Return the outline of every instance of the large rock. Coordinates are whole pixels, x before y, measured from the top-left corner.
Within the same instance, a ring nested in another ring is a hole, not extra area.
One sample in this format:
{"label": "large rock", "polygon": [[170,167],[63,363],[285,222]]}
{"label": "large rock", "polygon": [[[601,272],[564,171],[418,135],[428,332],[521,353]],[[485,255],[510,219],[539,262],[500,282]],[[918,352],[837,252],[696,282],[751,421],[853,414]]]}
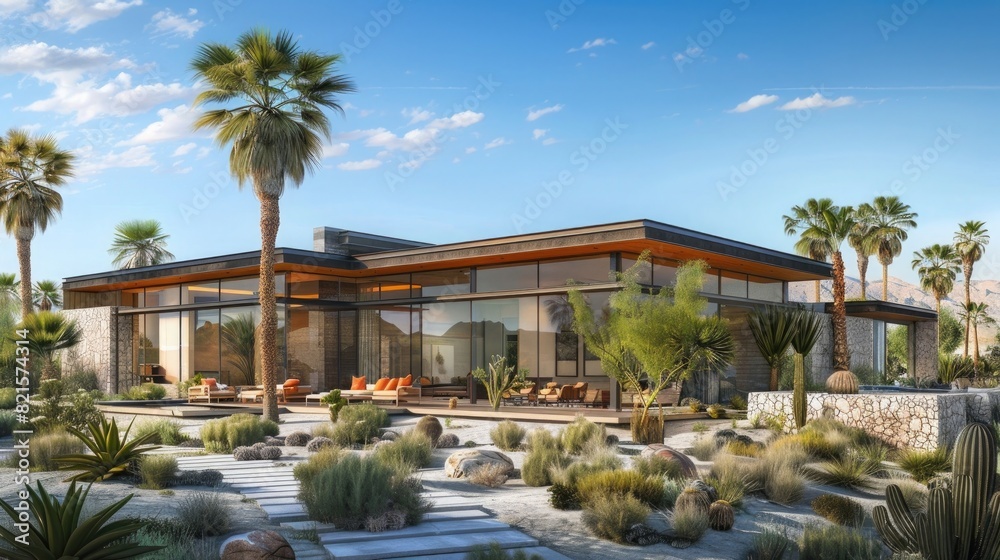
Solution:
{"label": "large rock", "polygon": [[450,455],[447,459],[445,465],[445,473],[447,477],[456,478],[465,477],[480,467],[487,464],[496,464],[505,467],[508,475],[514,470],[513,461],[506,455],[497,451],[472,449],[459,451]]}
{"label": "large rock", "polygon": [[640,454],[645,457],[655,455],[660,456],[679,464],[683,476],[687,478],[693,478],[697,476],[697,470],[691,459],[681,452],[663,444],[649,444]]}
{"label": "large rock", "polygon": [[223,544],[220,560],[295,560],[295,554],[288,542],[277,532],[269,530],[258,530],[250,533],[229,538]]}

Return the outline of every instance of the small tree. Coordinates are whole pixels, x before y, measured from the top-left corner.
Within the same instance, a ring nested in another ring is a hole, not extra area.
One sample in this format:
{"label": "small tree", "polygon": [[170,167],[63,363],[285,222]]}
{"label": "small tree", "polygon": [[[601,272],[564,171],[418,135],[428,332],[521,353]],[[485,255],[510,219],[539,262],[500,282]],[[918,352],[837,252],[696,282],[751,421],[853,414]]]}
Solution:
{"label": "small tree", "polygon": [[[688,378],[694,371],[719,371],[727,367],[734,358],[735,344],[725,321],[719,317],[702,315],[708,301],[698,295],[701,288],[706,263],[698,260],[679,266],[675,287],[648,291],[638,282],[639,273],[649,260],[649,251],[642,253],[634,266],[617,276],[620,290],[610,297],[608,313],[600,319],[595,316],[584,295],[578,290],[569,291],[569,299],[574,311],[574,330],[582,335],[589,350],[600,359],[605,372],[627,389],[631,389],[642,396],[636,403],[632,421],[632,434],[635,441],[643,443],[662,441],[662,408],[657,423],[648,414],[659,393],[671,383]],[[647,383],[647,391],[642,391],[642,381]]]}
{"label": "small tree", "polygon": [[770,367],[770,380],[769,387],[772,392],[778,389],[780,368],[795,333],[794,315],[787,310],[773,306],[768,306],[761,308],[756,308],[748,314],[747,322],[754,340],[761,354]]}
{"label": "small tree", "polygon": [[516,384],[523,384],[528,372],[525,367],[515,372],[515,365],[507,365],[506,357],[498,355],[493,355],[488,366],[488,372],[482,368],[478,368],[472,372],[472,376],[486,387],[488,399],[493,410],[498,410],[501,403],[503,394],[508,391]]}
{"label": "small tree", "polygon": [[[59,379],[60,373],[56,361],[56,352],[76,346],[82,340],[82,332],[75,321],[67,319],[63,314],[46,311],[41,311],[29,315],[21,321],[16,329],[28,331],[27,345],[33,360],[37,358],[41,363],[41,380],[52,379]],[[33,388],[38,386],[32,383]]]}

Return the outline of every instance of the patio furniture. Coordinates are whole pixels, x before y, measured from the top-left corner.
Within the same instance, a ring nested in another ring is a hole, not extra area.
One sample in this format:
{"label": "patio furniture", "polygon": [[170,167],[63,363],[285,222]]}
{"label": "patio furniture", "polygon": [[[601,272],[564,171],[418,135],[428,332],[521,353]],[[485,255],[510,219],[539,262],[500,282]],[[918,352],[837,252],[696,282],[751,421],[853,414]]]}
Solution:
{"label": "patio furniture", "polygon": [[400,403],[411,402],[415,399],[417,403],[421,403],[422,393],[421,387],[413,386],[405,386],[389,390],[375,391],[370,398],[372,402],[379,401],[387,401],[392,402],[398,407]]}
{"label": "patio furniture", "polygon": [[557,382],[548,382],[545,387],[539,391],[539,395],[538,402],[546,405],[559,403],[564,390],[571,389],[571,386],[567,385],[560,387]]}
{"label": "patio furniture", "polygon": [[562,392],[559,399],[561,404],[577,404],[581,403],[586,395],[587,390],[590,384],[586,382],[579,382],[570,387],[570,390]]}
{"label": "patio furniture", "polygon": [[588,389],[582,399],[581,404],[586,407],[604,407],[603,394],[602,390],[598,389]]}
{"label": "patio furniture", "polygon": [[[676,405],[680,402],[681,384],[675,382],[668,385],[657,394],[655,401],[656,406]],[[622,404],[640,404],[643,398],[648,398],[650,391],[647,389],[640,394],[630,391],[626,391],[622,393]]]}
{"label": "patio furniture", "polygon": [[195,385],[189,388],[188,393],[188,402],[204,401],[209,402],[236,401],[236,393],[235,389],[227,387],[220,387],[216,380],[211,378],[204,378],[201,385]]}
{"label": "patio furniture", "polygon": [[420,384],[422,395],[432,398],[437,397],[448,397],[469,398],[469,376],[467,375],[465,385],[445,384],[438,384],[424,383],[429,380],[425,377],[421,377]]}

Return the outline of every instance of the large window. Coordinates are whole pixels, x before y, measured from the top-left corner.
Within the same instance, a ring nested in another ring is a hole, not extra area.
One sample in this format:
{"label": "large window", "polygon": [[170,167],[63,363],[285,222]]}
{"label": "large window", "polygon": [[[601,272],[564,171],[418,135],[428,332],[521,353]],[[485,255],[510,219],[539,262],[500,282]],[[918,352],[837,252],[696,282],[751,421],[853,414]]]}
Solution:
{"label": "large window", "polygon": [[571,281],[575,284],[601,284],[612,282],[611,275],[611,261],[609,255],[600,255],[602,256],[542,262],[539,266],[539,287],[559,287],[569,285]]}
{"label": "large window", "polygon": [[[221,281],[220,296],[221,301],[231,301],[253,299],[259,297],[259,277],[248,278],[229,280],[225,280]],[[276,282],[276,293],[283,293],[278,291],[278,287]]]}
{"label": "large window", "polygon": [[469,302],[445,302],[423,305],[421,329],[422,351],[422,375],[440,383],[447,383],[455,377],[464,378],[471,370],[471,306]]}
{"label": "large window", "polygon": [[491,267],[481,267],[476,269],[476,291],[480,293],[495,292],[538,288],[538,265],[534,263],[525,264]]}
{"label": "large window", "polygon": [[721,276],[721,295],[742,298],[747,298],[747,275],[729,271],[722,271]]}
{"label": "large window", "polygon": [[[573,312],[567,297],[563,294],[540,297],[539,320],[539,348],[540,370],[542,376],[573,377],[584,376],[604,376],[599,359],[586,349],[583,339],[572,330]],[[610,292],[589,292],[585,296],[595,316],[599,319],[607,313]]]}
{"label": "large window", "polygon": [[185,304],[209,303],[219,301],[219,281],[196,284],[186,284],[181,287],[181,302]]}
{"label": "large window", "polygon": [[477,301],[472,303],[474,366],[485,368],[494,355],[507,357],[507,364],[520,368],[527,368],[533,376],[538,374],[537,297]]}
{"label": "large window", "polygon": [[468,294],[470,290],[470,269],[459,269],[451,270],[415,273],[412,275],[413,295],[425,297],[432,296],[444,296],[462,294]]}
{"label": "large window", "polygon": [[766,278],[750,276],[748,286],[748,297],[752,299],[779,303],[783,301],[784,297],[784,286],[783,281]]}
{"label": "large window", "polygon": [[175,306],[180,304],[180,291],[179,286],[168,286],[170,287],[152,288],[147,288],[145,292],[145,307]]}

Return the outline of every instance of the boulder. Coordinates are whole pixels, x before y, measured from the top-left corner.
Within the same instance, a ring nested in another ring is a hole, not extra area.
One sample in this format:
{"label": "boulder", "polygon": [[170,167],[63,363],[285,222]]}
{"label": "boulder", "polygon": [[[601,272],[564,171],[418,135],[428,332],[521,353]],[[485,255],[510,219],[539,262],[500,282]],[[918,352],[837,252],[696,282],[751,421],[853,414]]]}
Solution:
{"label": "boulder", "polygon": [[229,538],[223,544],[219,560],[295,560],[295,554],[288,542],[277,532],[269,530],[258,530],[250,533]]}
{"label": "boulder", "polygon": [[496,464],[505,467],[508,477],[514,469],[513,461],[505,454],[498,451],[471,449],[455,452],[448,457],[445,464],[445,473],[447,477],[456,478],[465,477],[480,467],[487,464]]}
{"label": "boulder", "polygon": [[687,478],[693,478],[697,476],[697,470],[691,459],[681,452],[663,444],[649,444],[640,454],[645,457],[655,455],[663,457],[679,464],[683,476]]}

